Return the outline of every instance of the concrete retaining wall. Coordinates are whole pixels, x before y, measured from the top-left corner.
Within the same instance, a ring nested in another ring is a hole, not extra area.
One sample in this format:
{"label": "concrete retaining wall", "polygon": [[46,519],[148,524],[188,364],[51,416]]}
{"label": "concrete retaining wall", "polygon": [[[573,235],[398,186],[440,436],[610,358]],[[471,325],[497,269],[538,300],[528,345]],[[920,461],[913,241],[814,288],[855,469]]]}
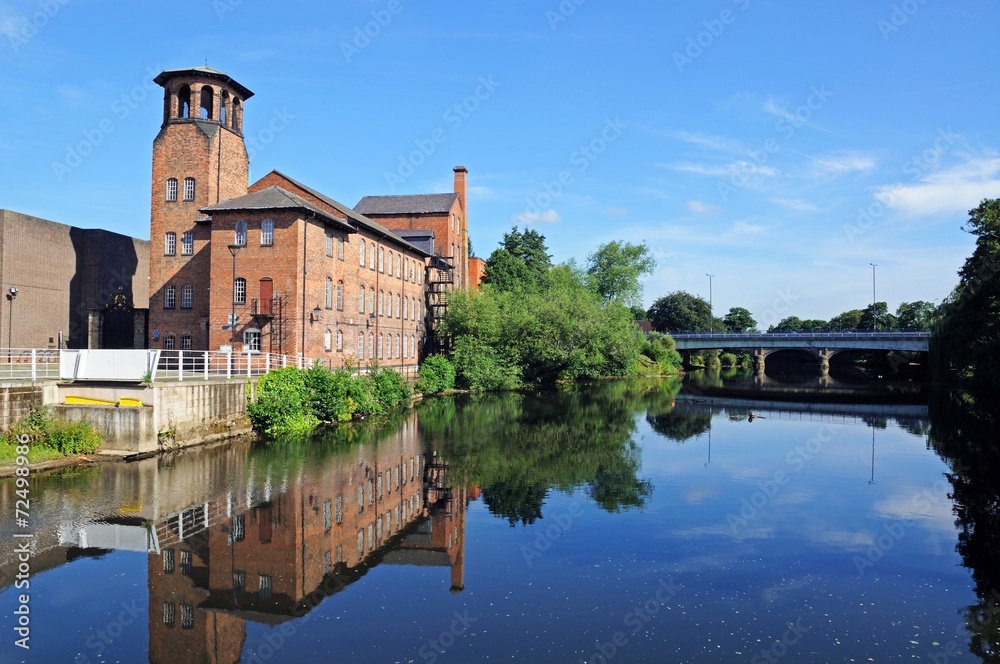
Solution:
{"label": "concrete retaining wall", "polygon": [[29,414],[32,410],[48,403],[55,403],[58,398],[56,382],[32,383],[16,381],[5,383],[0,383],[0,431],[5,431],[17,420]]}
{"label": "concrete retaining wall", "polygon": [[153,407],[136,407],[122,408],[111,406],[67,405],[57,404],[50,406],[53,416],[64,421],[87,421],[101,432],[102,440],[101,449],[137,452],[149,452],[157,450],[157,433],[154,426]]}
{"label": "concrete retaining wall", "polygon": [[161,446],[186,446],[249,433],[251,428],[247,413],[247,380],[196,381],[181,383],[156,383],[151,387],[155,429]]}

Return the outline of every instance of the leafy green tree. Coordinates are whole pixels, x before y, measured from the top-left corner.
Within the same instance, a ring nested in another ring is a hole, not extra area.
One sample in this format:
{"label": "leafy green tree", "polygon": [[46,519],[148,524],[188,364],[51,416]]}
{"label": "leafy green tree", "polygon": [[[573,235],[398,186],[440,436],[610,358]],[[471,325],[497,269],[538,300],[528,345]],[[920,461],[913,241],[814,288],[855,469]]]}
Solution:
{"label": "leafy green tree", "polygon": [[751,331],[756,329],[757,323],[750,311],[742,307],[732,307],[723,319],[723,323],[727,331],[737,333],[741,333]]}
{"label": "leafy green tree", "polygon": [[896,312],[899,328],[904,329],[909,329],[924,330],[929,329],[935,316],[936,308],[934,304],[924,301],[916,301],[911,303],[904,302],[899,305]]}
{"label": "leafy green tree", "polygon": [[501,247],[523,262],[536,283],[540,283],[552,264],[545,241],[545,237],[533,229],[525,229],[522,233],[515,225],[510,232],[504,234]]}
{"label": "leafy green tree", "polygon": [[1000,383],[1000,277],[1000,199],[984,199],[977,208],[970,211],[965,230],[976,236],[976,247],[959,272],[959,282],[943,309],[943,320],[936,337],[944,357],[964,376],[994,385]]}
{"label": "leafy green tree", "polygon": [[869,305],[863,310],[856,329],[859,331],[882,331],[894,329],[897,325],[895,316],[889,313],[887,302],[877,302],[873,305]]}
{"label": "leafy green tree", "polygon": [[802,330],[803,321],[796,316],[788,316],[775,325],[770,326],[768,332],[798,332]]}
{"label": "leafy green tree", "polygon": [[828,321],[828,329],[832,331],[852,331],[858,329],[859,324],[863,313],[861,309],[855,309],[839,314]]}
{"label": "leafy green tree", "polygon": [[494,286],[498,291],[519,292],[533,288],[537,285],[523,260],[513,255],[505,249],[499,248],[494,251],[487,260],[483,282]]}
{"label": "leafy green tree", "polygon": [[613,241],[602,245],[587,258],[587,273],[593,282],[597,291],[605,301],[615,300],[629,307],[638,305],[641,301],[642,292],[641,277],[652,273],[657,265],[645,243],[635,244]]}
{"label": "leafy green tree", "polygon": [[657,331],[664,332],[708,332],[712,327],[713,320],[709,303],[702,298],[682,291],[677,291],[656,300],[647,312],[647,316]]}

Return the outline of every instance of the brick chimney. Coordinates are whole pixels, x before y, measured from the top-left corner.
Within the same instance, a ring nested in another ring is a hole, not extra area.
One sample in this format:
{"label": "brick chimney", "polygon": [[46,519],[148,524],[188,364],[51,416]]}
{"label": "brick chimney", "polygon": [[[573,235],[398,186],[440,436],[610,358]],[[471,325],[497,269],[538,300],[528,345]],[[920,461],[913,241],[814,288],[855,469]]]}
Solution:
{"label": "brick chimney", "polygon": [[462,166],[455,166],[453,170],[455,174],[454,179],[454,193],[458,194],[462,208],[463,214],[467,215],[466,199],[467,193],[467,177],[468,171],[466,167]]}

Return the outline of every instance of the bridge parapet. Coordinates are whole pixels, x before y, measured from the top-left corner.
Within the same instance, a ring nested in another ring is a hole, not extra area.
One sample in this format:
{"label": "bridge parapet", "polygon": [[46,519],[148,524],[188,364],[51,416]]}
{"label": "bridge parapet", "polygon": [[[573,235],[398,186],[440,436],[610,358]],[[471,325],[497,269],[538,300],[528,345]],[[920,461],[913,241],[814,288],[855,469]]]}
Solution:
{"label": "bridge parapet", "polygon": [[702,350],[722,348],[747,349],[862,350],[892,350],[918,352],[929,352],[931,332],[841,332],[819,333],[761,333],[745,334],[723,333],[683,333],[671,334],[678,350]]}

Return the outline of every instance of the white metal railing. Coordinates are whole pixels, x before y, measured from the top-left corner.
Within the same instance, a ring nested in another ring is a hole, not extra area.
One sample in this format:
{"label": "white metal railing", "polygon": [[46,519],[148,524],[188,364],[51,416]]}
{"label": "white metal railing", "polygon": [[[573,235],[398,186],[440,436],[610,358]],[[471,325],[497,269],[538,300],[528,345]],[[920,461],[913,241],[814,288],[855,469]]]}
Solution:
{"label": "white metal railing", "polygon": [[8,348],[0,350],[0,380],[30,380],[55,379],[59,377],[59,349],[42,349]]}

